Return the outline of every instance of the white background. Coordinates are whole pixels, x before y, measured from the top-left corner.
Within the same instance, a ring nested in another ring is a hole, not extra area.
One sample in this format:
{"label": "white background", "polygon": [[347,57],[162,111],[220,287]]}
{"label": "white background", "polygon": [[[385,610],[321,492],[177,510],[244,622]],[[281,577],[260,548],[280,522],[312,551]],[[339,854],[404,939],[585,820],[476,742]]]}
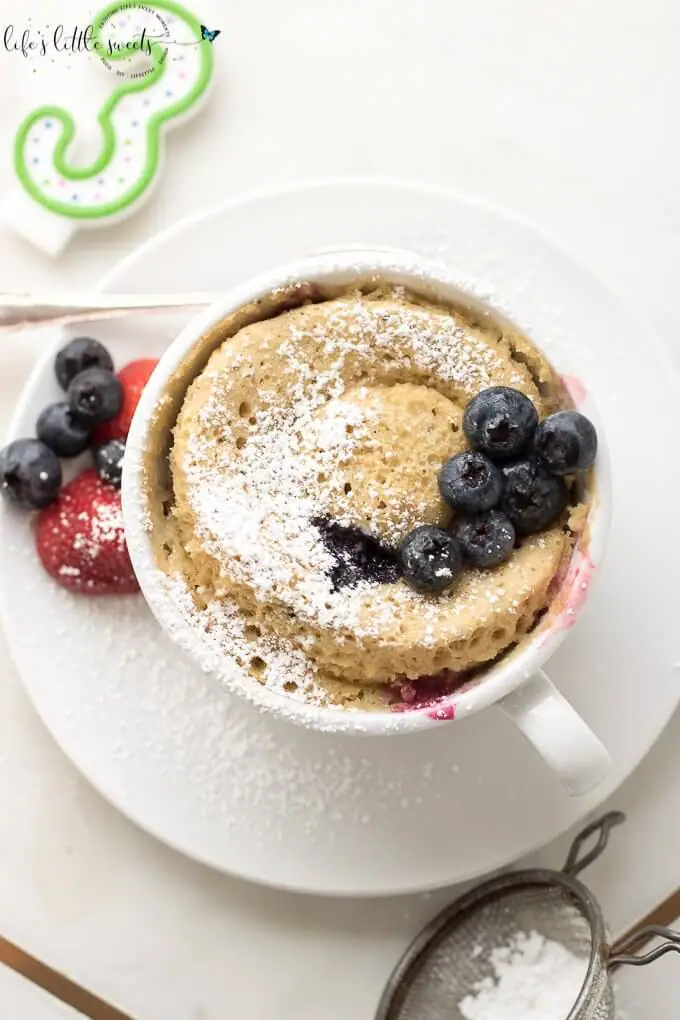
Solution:
{"label": "white background", "polygon": [[[535,221],[628,298],[680,354],[677,271],[680,264],[679,71],[680,7],[672,0],[570,0],[285,0],[196,0],[193,10],[222,33],[215,45],[217,85],[204,114],[169,137],[162,182],[153,200],[124,225],[77,237],[65,255],[54,263],[11,236],[0,233],[0,290],[86,287],[139,242],[180,217],[255,187],[347,173],[370,173],[443,184],[502,205]],[[101,801],[61,756],[32,713],[5,653],[0,648],[0,932],[141,1020],[370,1020],[381,987],[402,947],[449,894],[374,903],[327,902],[253,888],[215,875],[156,845]],[[677,843],[662,837],[680,818],[679,720],[616,800],[630,811],[631,821],[608,860],[591,875],[616,931],[629,924],[680,883]],[[112,84],[106,72],[84,55],[24,59],[0,50],[0,191],[12,187],[10,140],[24,113],[44,101],[61,102],[85,128]],[[625,976],[631,1020],[676,1018],[679,998],[677,960],[669,959],[650,972]],[[95,9],[79,0],[0,0],[0,24],[88,23]],[[35,334],[0,342],[0,417],[6,421],[19,384],[43,341]],[[49,1006],[6,985],[0,970],[0,1014],[41,1020]],[[559,864],[562,846],[543,857]],[[641,677],[641,697],[652,678]]]}

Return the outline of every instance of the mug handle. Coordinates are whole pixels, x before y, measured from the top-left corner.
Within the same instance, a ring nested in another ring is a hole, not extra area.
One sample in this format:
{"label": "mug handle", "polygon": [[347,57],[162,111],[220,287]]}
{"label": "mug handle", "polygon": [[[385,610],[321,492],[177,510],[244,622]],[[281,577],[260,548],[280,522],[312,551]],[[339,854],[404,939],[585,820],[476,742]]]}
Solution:
{"label": "mug handle", "polygon": [[612,767],[612,759],[605,747],[571,705],[559,692],[544,672],[539,669],[518,688],[497,703],[507,717],[513,722],[539,755],[556,774],[569,794],[574,797],[581,796],[593,790],[603,782]]}

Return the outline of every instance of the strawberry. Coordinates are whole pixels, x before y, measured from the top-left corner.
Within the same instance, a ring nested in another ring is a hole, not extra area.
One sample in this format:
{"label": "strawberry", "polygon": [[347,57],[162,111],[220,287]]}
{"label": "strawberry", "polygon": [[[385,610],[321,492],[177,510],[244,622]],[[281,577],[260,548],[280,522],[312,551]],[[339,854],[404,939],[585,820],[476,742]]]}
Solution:
{"label": "strawberry", "polygon": [[93,431],[93,445],[98,446],[112,439],[126,439],[128,434],[133,416],[144,388],[157,363],[157,359],[139,359],[124,366],[117,374],[123,389],[123,402],[120,410],[114,418],[101,424]]}
{"label": "strawberry", "polygon": [[71,591],[89,595],[134,593],[139,590],[127,549],[123,527],[120,491],[100,479],[95,471],[90,468],[65,486],[56,500],[37,515],[36,539],[38,555],[47,572],[61,585]]}

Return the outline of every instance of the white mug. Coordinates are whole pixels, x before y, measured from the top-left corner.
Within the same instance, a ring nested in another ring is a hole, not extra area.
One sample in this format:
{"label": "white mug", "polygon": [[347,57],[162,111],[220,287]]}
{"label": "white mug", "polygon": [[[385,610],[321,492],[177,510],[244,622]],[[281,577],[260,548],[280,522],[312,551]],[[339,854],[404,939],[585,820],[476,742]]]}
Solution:
{"label": "white mug", "polygon": [[[191,360],[206,334],[230,314],[298,281],[341,288],[373,276],[440,300],[485,308],[482,302],[460,289],[444,268],[412,253],[358,247],[350,251],[327,251],[261,275],[229,291],[190,322],[163,355],[140,400],[127,443],[123,479],[123,507],[127,542],[142,591],[162,627],[224,688],[286,718],[319,730],[370,735],[403,733],[446,724],[495,705],[508,716],[573,796],[583,795],[602,783],[612,764],[605,747],[540,669],[568,634],[587,595],[593,573],[601,564],[609,528],[611,493],[609,463],[602,425],[585,389],[580,394],[580,409],[594,421],[599,437],[596,483],[586,529],[588,547],[575,547],[564,584],[549,611],[519,646],[458,690],[429,707],[396,713],[326,708],[291,699],[229,667],[188,622],[174,600],[156,563],[149,531],[148,493],[144,478],[144,458],[147,451],[150,425],[167,391],[169,378],[186,388],[211,351],[202,352],[199,361]],[[558,372],[572,379],[579,378],[568,351],[551,349],[551,361]]]}

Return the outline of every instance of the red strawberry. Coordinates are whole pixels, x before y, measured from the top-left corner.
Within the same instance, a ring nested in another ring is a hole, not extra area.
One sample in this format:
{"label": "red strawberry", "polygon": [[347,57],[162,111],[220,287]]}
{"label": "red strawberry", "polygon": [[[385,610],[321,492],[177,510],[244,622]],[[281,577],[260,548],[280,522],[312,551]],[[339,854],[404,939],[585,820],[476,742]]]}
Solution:
{"label": "red strawberry", "polygon": [[89,469],[65,486],[55,502],[42,510],[37,517],[36,541],[39,557],[47,572],[62,586],[72,591],[88,595],[133,593],[139,590],[127,549],[123,527],[120,491],[100,479],[94,470]]}
{"label": "red strawberry", "polygon": [[98,446],[112,439],[126,439],[129,431],[132,419],[143,390],[155,367],[158,363],[157,359],[141,359],[132,362],[123,367],[117,374],[123,388],[123,402],[120,410],[114,418],[99,425],[95,430],[93,436],[93,445]]}

